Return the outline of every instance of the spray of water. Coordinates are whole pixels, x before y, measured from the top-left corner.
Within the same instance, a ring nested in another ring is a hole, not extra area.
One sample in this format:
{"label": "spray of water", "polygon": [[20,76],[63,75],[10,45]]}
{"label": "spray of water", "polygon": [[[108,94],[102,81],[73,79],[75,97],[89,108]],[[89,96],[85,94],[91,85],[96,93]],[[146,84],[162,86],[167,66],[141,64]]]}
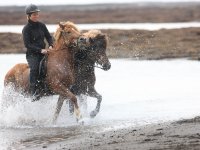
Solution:
{"label": "spray of water", "polygon": [[[7,86],[3,91],[0,102],[0,126],[3,127],[22,127],[43,126],[47,126],[45,127],[54,126],[68,126],[72,125],[77,124],[75,117],[70,115],[68,110],[68,103],[67,99],[63,106],[60,114],[56,124],[52,124],[52,120],[56,107],[58,96],[53,96],[45,97],[35,102],[31,102],[30,98],[24,96],[18,92],[15,92],[12,87],[13,86]],[[82,101],[83,105],[79,102],[82,111],[84,116],[88,116],[86,104],[87,103],[83,102]]]}

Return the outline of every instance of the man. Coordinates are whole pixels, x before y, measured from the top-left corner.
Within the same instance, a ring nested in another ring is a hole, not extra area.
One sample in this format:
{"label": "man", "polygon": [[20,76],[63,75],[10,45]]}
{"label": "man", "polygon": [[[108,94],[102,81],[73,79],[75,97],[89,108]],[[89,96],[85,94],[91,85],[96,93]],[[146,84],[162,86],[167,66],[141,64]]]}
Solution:
{"label": "man", "polygon": [[[25,12],[26,13],[28,22],[27,23],[24,27],[22,31],[24,44],[27,49],[26,53],[26,57],[30,70],[30,93],[32,97],[33,95],[33,102],[37,96],[38,93],[36,92],[37,90],[39,79],[39,66],[40,62],[48,51],[50,49],[52,49],[53,45],[53,41],[51,36],[45,24],[41,22],[39,22],[39,13],[40,11],[36,5],[32,4],[31,4],[27,6],[26,5]],[[44,39],[46,39],[49,45],[49,49],[46,49],[44,48],[46,47],[45,43]]]}

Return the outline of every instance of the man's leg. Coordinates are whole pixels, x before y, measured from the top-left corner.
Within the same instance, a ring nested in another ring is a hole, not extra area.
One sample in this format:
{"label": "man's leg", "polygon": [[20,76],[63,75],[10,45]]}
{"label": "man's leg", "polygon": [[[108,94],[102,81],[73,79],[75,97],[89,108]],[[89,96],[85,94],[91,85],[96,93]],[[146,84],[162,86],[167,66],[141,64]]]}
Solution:
{"label": "man's leg", "polygon": [[40,59],[41,60],[39,56],[35,56],[33,55],[31,56],[30,56],[27,58],[28,64],[30,68],[30,79],[29,77],[30,85],[30,93],[32,97],[33,95],[33,102],[39,93],[39,91],[37,91],[38,87],[39,70]]}

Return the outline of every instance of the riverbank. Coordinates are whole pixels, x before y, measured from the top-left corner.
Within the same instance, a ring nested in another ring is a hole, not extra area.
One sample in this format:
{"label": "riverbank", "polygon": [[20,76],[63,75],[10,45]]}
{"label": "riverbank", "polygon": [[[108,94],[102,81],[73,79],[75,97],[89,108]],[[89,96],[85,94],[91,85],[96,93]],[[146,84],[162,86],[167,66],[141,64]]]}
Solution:
{"label": "riverbank", "polygon": [[[106,30],[102,30],[103,33],[106,33],[109,39],[109,45],[108,43],[107,53],[110,58],[122,58],[143,59],[152,60],[171,58],[180,58],[199,59],[200,55],[200,43],[199,45],[200,37],[200,28],[184,28],[180,29],[164,29],[152,31],[144,30],[116,30],[112,29]],[[13,33],[0,33],[0,54],[7,53],[25,53],[26,49],[25,49],[23,44],[22,35]]]}

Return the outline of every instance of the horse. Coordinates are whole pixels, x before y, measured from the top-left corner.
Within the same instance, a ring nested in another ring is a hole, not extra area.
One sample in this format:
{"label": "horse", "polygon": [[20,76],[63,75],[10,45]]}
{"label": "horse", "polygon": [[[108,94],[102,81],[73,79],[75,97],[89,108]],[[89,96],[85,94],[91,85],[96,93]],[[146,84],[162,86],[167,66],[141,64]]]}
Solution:
{"label": "horse", "polygon": [[[62,104],[65,99],[69,99],[73,104],[75,110],[74,113],[77,119],[77,120],[81,119],[81,115],[77,101],[76,96],[70,91],[70,87],[74,84],[75,80],[74,65],[74,54],[79,50],[78,46],[78,42],[80,42],[79,38],[81,34],[77,27],[76,27],[74,23],[67,21],[69,22],[60,22],[58,27],[54,35],[55,39],[54,50],[48,51],[48,58],[46,64],[46,74],[45,83],[53,94],[59,95],[57,103],[56,110],[54,114],[53,121],[55,123],[61,109]],[[4,81],[4,87],[10,84],[13,86],[16,91],[20,91],[25,94],[29,94],[29,73],[30,71],[28,65],[24,63],[19,63],[21,64],[17,64],[7,72]]]}
{"label": "horse", "polygon": [[[84,100],[82,96],[82,95],[86,95],[97,99],[97,104],[95,109],[90,113],[90,117],[93,118],[97,115],[100,109],[101,102],[102,100],[102,96],[96,91],[95,86],[96,79],[95,72],[95,67],[101,68],[102,69],[106,71],[110,69],[111,68],[111,64],[106,54],[108,39],[107,35],[106,35],[99,30],[91,30],[81,35],[85,38],[83,39],[88,39],[88,42],[84,46],[81,51],[78,52],[75,56],[75,83],[72,87],[72,92],[77,96]],[[69,100],[69,110],[72,114],[74,110],[72,106],[73,106],[71,102]]]}

